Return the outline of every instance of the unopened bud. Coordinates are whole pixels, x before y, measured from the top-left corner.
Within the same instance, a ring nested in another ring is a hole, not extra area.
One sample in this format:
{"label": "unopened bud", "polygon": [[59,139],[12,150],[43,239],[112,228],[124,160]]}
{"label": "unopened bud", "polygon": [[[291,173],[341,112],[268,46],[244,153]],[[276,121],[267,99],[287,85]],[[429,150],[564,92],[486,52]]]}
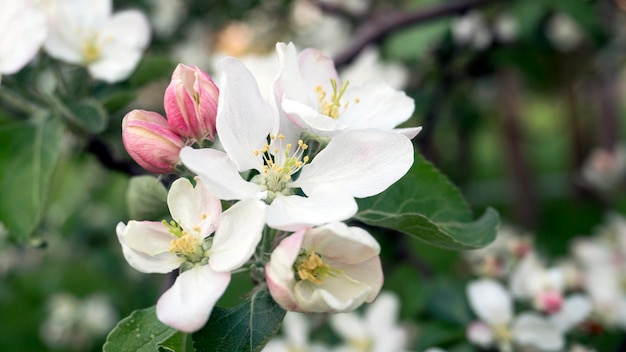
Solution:
{"label": "unopened bud", "polygon": [[181,137],[171,130],[166,119],[158,113],[142,110],[133,110],[124,117],[122,124],[122,138],[124,146],[131,157],[141,166],[148,171],[159,174],[165,174],[174,172],[176,164],[180,164],[179,153],[185,144]]}
{"label": "unopened bud", "polygon": [[208,74],[197,67],[179,64],[173,72],[171,81],[165,92],[164,99],[164,106],[169,126],[182,137],[201,141],[205,139],[214,140],[216,129],[216,119],[219,91],[217,87]]}

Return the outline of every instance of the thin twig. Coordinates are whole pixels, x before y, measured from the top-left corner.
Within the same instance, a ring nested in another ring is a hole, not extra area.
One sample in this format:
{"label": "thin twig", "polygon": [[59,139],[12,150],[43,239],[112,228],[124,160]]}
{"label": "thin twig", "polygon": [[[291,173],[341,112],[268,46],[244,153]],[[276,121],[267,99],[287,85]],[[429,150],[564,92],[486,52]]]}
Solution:
{"label": "thin twig", "polygon": [[447,16],[464,12],[470,9],[490,3],[504,0],[466,0],[453,3],[448,3],[424,9],[408,12],[399,10],[381,15],[376,16],[364,23],[356,30],[352,40],[348,47],[334,59],[336,66],[341,66],[346,64],[353,60],[362,50],[370,44],[378,42],[393,32],[406,26],[424,23]]}

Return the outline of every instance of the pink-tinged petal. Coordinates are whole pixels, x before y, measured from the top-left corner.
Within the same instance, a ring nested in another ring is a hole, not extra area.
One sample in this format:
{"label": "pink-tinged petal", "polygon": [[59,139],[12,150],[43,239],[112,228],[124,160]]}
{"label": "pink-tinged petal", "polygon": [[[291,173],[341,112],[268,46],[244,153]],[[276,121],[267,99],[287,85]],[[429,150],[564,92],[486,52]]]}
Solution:
{"label": "pink-tinged petal", "polygon": [[329,93],[332,92],[332,87],[330,81],[332,78],[337,82],[338,86],[341,86],[341,82],[336,71],[333,60],[316,49],[310,48],[305,49],[299,54],[298,59],[299,69],[306,86],[314,93],[317,86],[321,86],[323,90]]}
{"label": "pink-tinged petal", "polygon": [[406,174],[413,162],[414,150],[411,141],[401,134],[385,131],[359,130],[349,130],[338,135],[332,139],[325,149],[315,156],[311,163],[304,166],[298,179],[292,183],[292,187],[300,187],[307,195],[314,191],[321,186],[332,188],[359,198],[376,195],[386,189]]}
{"label": "pink-tinged petal", "polygon": [[282,240],[272,253],[270,260],[266,266],[266,279],[269,291],[274,300],[284,309],[291,311],[300,311],[292,291],[295,283],[295,274],[293,268],[296,259],[299,254],[304,234],[307,229],[303,229]]}
{"label": "pink-tinged petal", "polygon": [[197,266],[180,274],[177,278],[173,286],[164,293],[159,299],[156,306],[156,311],[158,319],[165,324],[184,332],[191,333],[201,329],[206,323],[216,303],[223,294],[229,284],[231,275],[229,272],[219,273],[212,270],[207,264],[203,266]]}
{"label": "pink-tinged petal", "polygon": [[109,43],[116,46],[122,47],[128,50],[143,50],[148,46],[151,35],[151,30],[148,20],[144,14],[137,10],[126,10],[115,13],[103,26],[100,30],[100,37],[103,38],[103,43]]}
{"label": "pink-tinged petal", "polygon": [[[162,251],[154,255],[149,255],[144,252],[136,250],[127,244],[125,236],[127,227],[125,224],[120,222],[116,228],[117,237],[122,247],[124,257],[131,266],[140,272],[149,273],[167,273],[179,267],[183,261],[183,259],[170,253],[169,251],[165,252]],[[129,225],[134,222],[130,221]],[[131,232],[133,231],[131,226]]]}
{"label": "pink-tinged petal", "polygon": [[467,287],[467,294],[470,305],[473,310],[480,319],[490,325],[503,325],[507,324],[511,321],[513,313],[513,304],[511,296],[507,290],[497,281],[489,279],[483,279],[470,282]]}
{"label": "pink-tinged petal", "polygon": [[360,86],[348,88],[344,96],[344,101],[349,104],[348,106],[339,117],[339,121],[344,124],[349,126],[350,129],[364,129],[391,130],[400,124],[406,121],[412,116],[414,109],[414,101],[410,98],[402,91],[396,91],[386,84],[382,82],[370,82]]}
{"label": "pink-tinged petal", "polygon": [[529,346],[533,346],[541,350],[555,351],[563,349],[565,342],[562,333],[552,324],[544,318],[533,313],[523,313],[518,316],[513,323],[511,328],[514,341],[521,345]]}
{"label": "pink-tinged petal", "polygon": [[210,140],[214,139],[216,131],[216,119],[219,91],[210,76],[196,66],[189,66],[182,64],[178,64],[172,75],[171,81],[164,94],[164,105],[169,125],[182,136],[200,141],[206,138]]}
{"label": "pink-tinged petal", "polygon": [[581,294],[573,294],[565,299],[560,311],[554,314],[550,315],[548,319],[563,333],[565,333],[575,326],[583,322],[589,315],[593,309],[593,305],[589,297]]}
{"label": "pink-tinged petal", "polygon": [[286,196],[279,194],[270,205],[267,212],[267,225],[273,228],[288,231],[294,231],[305,226],[314,226],[336,221],[341,221],[349,218],[357,212],[358,208],[357,204],[351,196],[337,192],[331,192],[321,189],[317,189],[315,193],[310,194],[308,198],[296,195]]}
{"label": "pink-tinged petal", "polygon": [[219,227],[214,237],[212,246],[209,253],[209,264],[213,270],[220,272],[227,271],[231,271],[241,267],[253,254],[261,238],[265,222],[265,213],[267,205],[259,200],[249,199],[240,201],[224,212],[221,218]]}
{"label": "pink-tinged petal", "polygon": [[194,149],[190,147],[184,147],[180,153],[180,159],[187,168],[196,174],[201,178],[203,183],[210,193],[223,200],[233,200],[253,198],[256,199],[262,199],[264,190],[261,186],[244,180],[240,175],[236,166],[226,153],[213,149],[208,148],[200,149]]}
{"label": "pink-tinged petal", "polygon": [[470,324],[467,327],[466,333],[468,340],[472,343],[484,348],[487,348],[493,346],[495,341],[494,331],[486,324],[481,321],[475,321]]}
{"label": "pink-tinged petal", "polygon": [[184,144],[180,137],[170,130],[165,119],[159,113],[141,110],[133,110],[126,115],[122,122],[122,140],[125,148],[131,157],[141,166],[148,171],[160,174],[172,173],[176,165],[180,163],[179,153]]}
{"label": "pink-tinged petal", "polygon": [[393,129],[394,132],[399,133],[405,136],[410,139],[412,139],[417,136],[422,129],[421,125],[420,127],[402,128],[397,129]]}
{"label": "pink-tinged petal", "polygon": [[356,264],[364,261],[379,255],[380,251],[380,246],[376,240],[366,231],[358,227],[348,227],[344,222],[336,222],[311,229],[307,234],[303,243],[303,247],[319,253],[324,253],[324,257],[334,261],[349,264]]}
{"label": "pink-tinged petal", "polygon": [[113,83],[121,81],[129,77],[141,59],[142,53],[139,49],[131,49],[120,46],[115,46],[111,44],[105,44],[102,48],[100,58],[96,61],[88,66],[88,70],[91,76],[109,83]]}
{"label": "pink-tinged petal", "polygon": [[282,99],[281,106],[283,110],[289,117],[293,121],[304,128],[309,129],[316,133],[333,135],[347,128],[347,127],[342,121],[331,118],[329,116],[322,114],[315,108],[298,101],[286,97]]}
{"label": "pink-tinged petal", "polygon": [[196,178],[196,184],[195,188],[187,178],[178,178],[172,185],[168,194],[167,201],[170,212],[173,220],[177,222],[189,233],[195,235],[199,240],[205,238],[214,232],[218,225],[219,219],[221,215],[221,203],[219,199],[210,194],[199,178]]}
{"label": "pink-tinged petal", "polygon": [[237,167],[238,172],[254,169],[261,171],[263,164],[259,157],[254,155],[254,150],[260,150],[266,143],[266,139],[274,127],[276,117],[268,104],[261,95],[255,79],[248,69],[238,60],[228,56],[220,62],[219,67],[223,71],[221,89],[218,102],[217,131],[222,146]]}

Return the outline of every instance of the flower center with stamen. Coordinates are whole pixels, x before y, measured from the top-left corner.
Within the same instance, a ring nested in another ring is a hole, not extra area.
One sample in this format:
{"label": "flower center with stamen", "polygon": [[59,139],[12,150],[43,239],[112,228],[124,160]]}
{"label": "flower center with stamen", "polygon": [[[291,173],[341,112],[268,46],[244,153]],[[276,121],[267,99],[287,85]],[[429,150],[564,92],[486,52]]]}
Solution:
{"label": "flower center with stamen", "polygon": [[[169,232],[177,237],[171,241],[170,245],[169,252],[178,256],[183,257],[191,264],[199,263],[205,265],[208,259],[205,254],[210,248],[212,243],[212,239],[208,238],[201,242],[198,237],[191,234],[182,229],[178,223],[174,221],[167,222],[163,219],[162,223],[166,225]],[[199,228],[194,227],[193,230],[199,232]]]}
{"label": "flower center with stamen", "polygon": [[81,48],[81,52],[83,57],[83,61],[87,64],[93,63],[99,59],[101,52],[101,47],[98,40],[98,34],[94,29],[89,29],[83,37]]}
{"label": "flower center with stamen", "polygon": [[[335,79],[331,78],[330,81],[332,88],[332,93],[329,98],[327,93],[320,84],[314,88],[318,98],[318,106],[319,112],[331,118],[335,119],[339,118],[340,114],[348,108],[350,102],[346,102],[342,104],[342,98],[349,84],[349,81],[342,82],[340,87]],[[359,104],[359,99],[355,97],[354,102]]]}
{"label": "flower center with stamen", "polygon": [[323,280],[330,276],[335,276],[340,274],[343,272],[338,269],[332,269],[328,264],[323,262],[322,257],[317,253],[313,251],[307,251],[302,249],[294,265],[294,269],[297,275],[300,280],[307,280],[321,286]]}
{"label": "flower center with stamen", "polygon": [[259,184],[264,185],[269,192],[266,201],[271,202],[275,198],[277,193],[285,193],[288,189],[293,176],[309,161],[309,157],[304,155],[305,151],[308,149],[308,145],[301,140],[298,141],[298,145],[294,151],[291,142],[283,146],[283,142],[285,138],[282,134],[277,136],[270,134],[270,143],[265,145],[261,150],[253,150],[254,155],[262,159],[264,165],[262,173],[254,178],[253,181]]}

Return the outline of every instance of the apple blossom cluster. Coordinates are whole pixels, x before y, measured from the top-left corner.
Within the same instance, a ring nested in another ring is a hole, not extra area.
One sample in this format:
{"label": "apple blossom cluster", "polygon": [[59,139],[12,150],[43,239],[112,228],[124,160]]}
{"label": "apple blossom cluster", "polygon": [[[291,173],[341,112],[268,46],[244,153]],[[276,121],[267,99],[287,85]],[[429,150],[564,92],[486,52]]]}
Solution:
{"label": "apple blossom cluster", "polygon": [[[355,312],[340,313],[329,316],[308,316],[293,312],[287,312],[282,329],[282,336],[275,337],[268,343],[262,351],[267,352],[300,351],[322,352],[329,351],[354,352],[392,352],[405,351],[409,341],[408,329],[404,324],[398,321],[400,306],[400,299],[392,292],[383,291],[376,300],[364,310],[362,314]],[[315,319],[321,319],[321,323],[327,323],[335,335],[339,338],[340,342],[332,346],[310,338],[315,326],[320,327],[320,322],[314,323]]]}
{"label": "apple blossom cluster", "polygon": [[196,67],[179,64],[164,95],[165,118],[155,112],[133,110],[125,116],[122,126],[123,144],[135,161],[149,171],[162,174],[177,173],[183,176],[173,182],[166,199],[172,217],[161,222],[132,220],[118,225],[117,234],[127,261],[137,270],[148,273],[167,273],[179,268],[175,283],[159,299],[156,306],[157,317],[167,325],[186,332],[196,331],[205,325],[218,299],[223,295],[233,273],[249,269],[253,279],[268,288],[275,302],[285,310],[301,312],[348,312],[376,299],[383,283],[379,244],[367,230],[344,223],[359,211],[356,199],[377,195],[404,176],[413,163],[413,139],[421,128],[395,128],[411,117],[415,104],[406,94],[376,80],[354,86],[338,77],[333,61],[314,48],[298,52],[293,44],[278,43],[275,79],[269,86],[260,86],[252,72],[238,59],[226,56],[219,64],[219,83],[215,85],[209,76]]}
{"label": "apple blossom cluster", "polygon": [[70,64],[85,66],[92,77],[111,83],[126,79],[137,65],[150,40],[150,27],[146,16],[138,10],[125,10],[112,14],[112,0],[95,0],[87,2],[82,0],[24,1],[0,0],[0,75],[9,75],[18,72],[36,56],[41,47],[51,57]]}
{"label": "apple blossom cluster", "polygon": [[[575,345],[570,336],[577,334],[601,334],[604,330],[626,329],[626,291],[622,283],[626,280],[626,219],[616,214],[611,214],[606,224],[596,235],[576,238],[572,243],[570,256],[551,264],[537,252],[529,235],[520,236],[508,228],[501,229],[495,242],[480,250],[467,252],[466,256],[474,274],[480,277],[466,285],[468,302],[478,319],[467,327],[467,337],[470,342],[483,348],[496,348],[501,351],[509,351],[526,348],[542,351],[573,349]],[[518,312],[519,307],[526,308]]]}

